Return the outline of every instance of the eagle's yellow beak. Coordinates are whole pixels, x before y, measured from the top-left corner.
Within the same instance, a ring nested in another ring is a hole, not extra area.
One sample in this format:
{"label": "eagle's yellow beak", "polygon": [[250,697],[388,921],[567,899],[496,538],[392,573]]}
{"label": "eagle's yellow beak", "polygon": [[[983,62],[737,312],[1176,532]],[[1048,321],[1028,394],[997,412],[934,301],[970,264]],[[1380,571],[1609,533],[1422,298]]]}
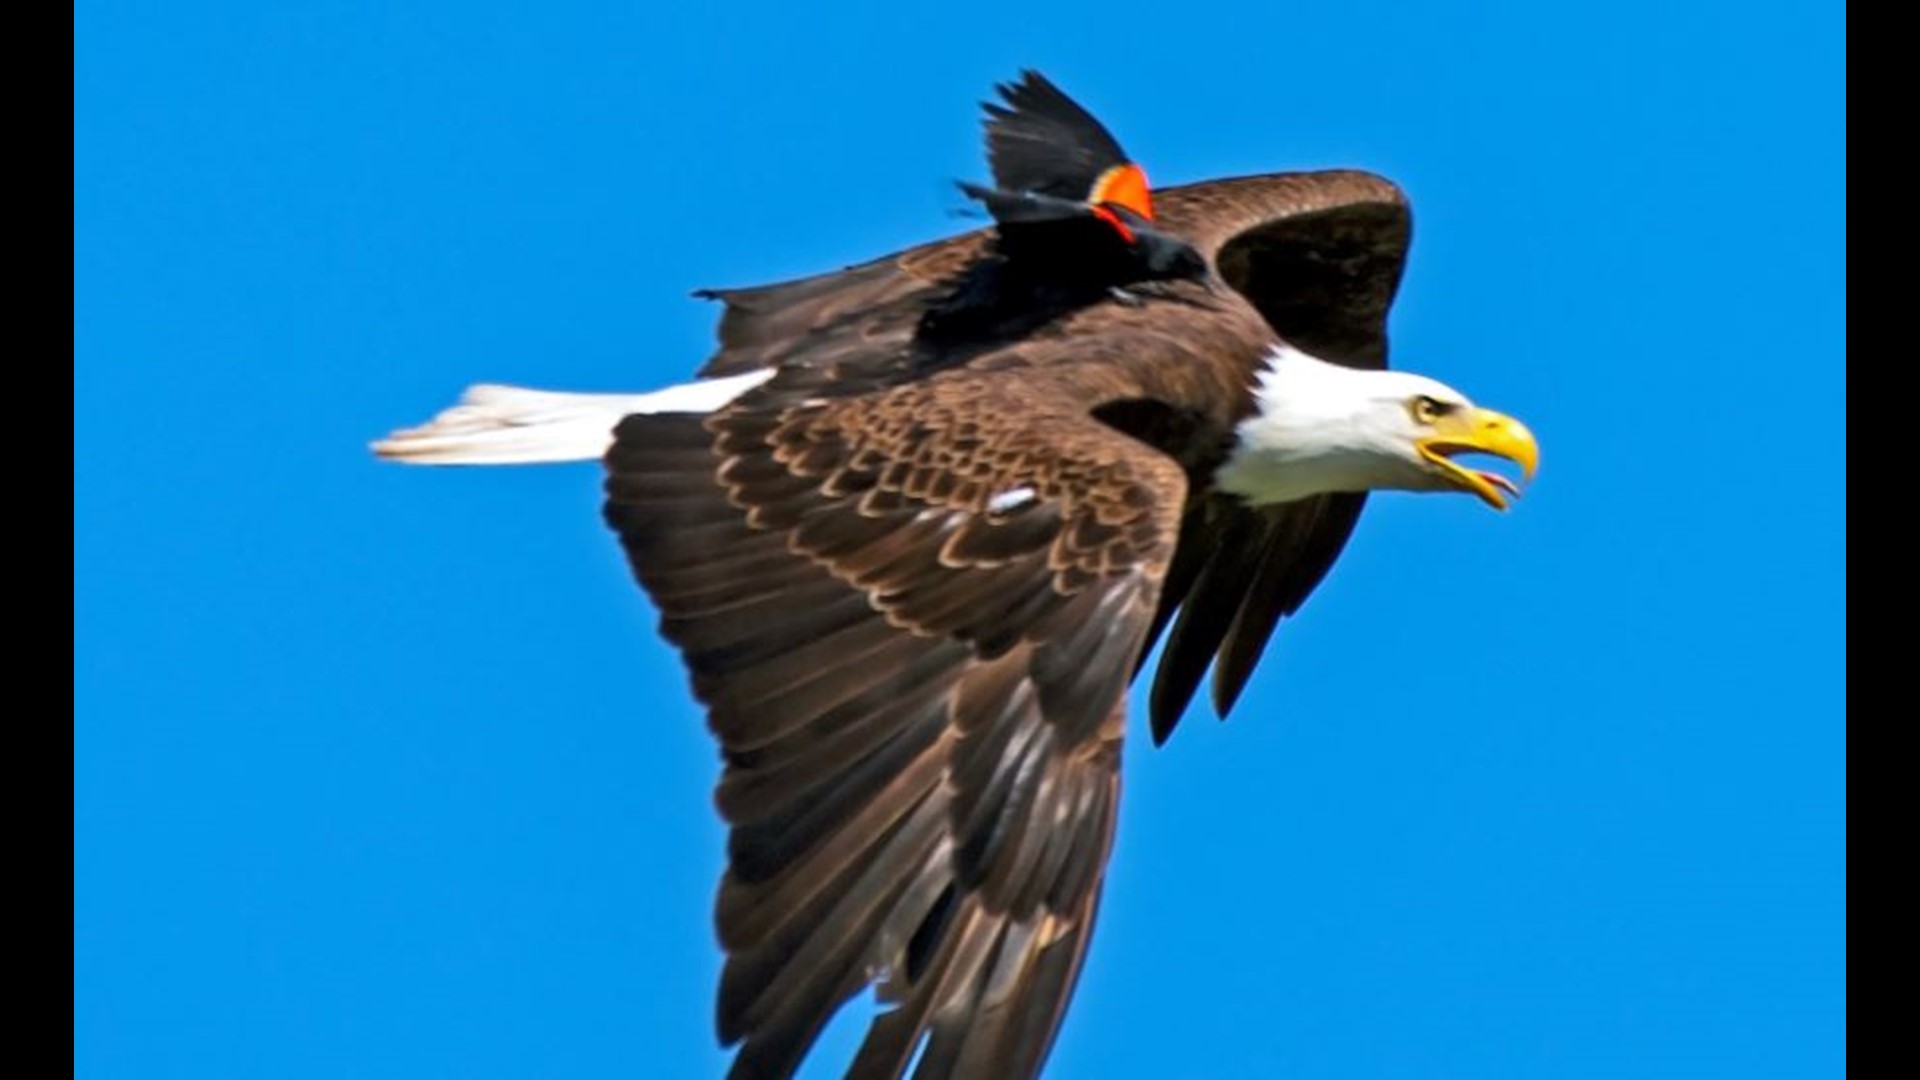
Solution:
{"label": "eagle's yellow beak", "polygon": [[1511,417],[1490,409],[1466,408],[1435,418],[1431,425],[1434,435],[1415,441],[1419,455],[1439,469],[1442,475],[1465,491],[1471,492],[1496,509],[1506,509],[1510,498],[1520,495],[1520,487],[1502,474],[1465,467],[1452,460],[1453,456],[1468,453],[1483,453],[1510,460],[1520,467],[1523,482],[1531,481],[1538,468],[1539,448],[1534,436],[1524,424]]}

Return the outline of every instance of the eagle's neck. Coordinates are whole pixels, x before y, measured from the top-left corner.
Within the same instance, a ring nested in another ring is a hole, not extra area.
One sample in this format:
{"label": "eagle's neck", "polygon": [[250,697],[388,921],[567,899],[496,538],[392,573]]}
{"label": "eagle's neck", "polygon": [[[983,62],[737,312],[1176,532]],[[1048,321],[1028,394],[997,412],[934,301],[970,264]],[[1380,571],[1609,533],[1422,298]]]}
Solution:
{"label": "eagle's neck", "polygon": [[1271,348],[1254,384],[1255,412],[1236,427],[1234,448],[1213,477],[1218,488],[1257,504],[1283,503],[1325,493],[1412,486],[1419,480],[1417,465],[1398,452],[1402,439],[1395,428],[1402,415],[1396,404],[1418,377],[1401,373],[1351,368],[1324,361],[1281,341]]}

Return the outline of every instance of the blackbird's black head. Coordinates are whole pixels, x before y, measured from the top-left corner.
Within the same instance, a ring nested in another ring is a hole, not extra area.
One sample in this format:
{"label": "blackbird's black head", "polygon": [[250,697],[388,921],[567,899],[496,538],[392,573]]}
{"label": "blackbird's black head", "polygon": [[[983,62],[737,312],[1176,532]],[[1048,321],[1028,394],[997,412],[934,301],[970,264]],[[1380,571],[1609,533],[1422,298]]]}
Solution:
{"label": "blackbird's black head", "polygon": [[1211,272],[1207,261],[1192,245],[1163,233],[1149,231],[1135,234],[1142,262],[1153,279],[1165,279],[1205,281]]}

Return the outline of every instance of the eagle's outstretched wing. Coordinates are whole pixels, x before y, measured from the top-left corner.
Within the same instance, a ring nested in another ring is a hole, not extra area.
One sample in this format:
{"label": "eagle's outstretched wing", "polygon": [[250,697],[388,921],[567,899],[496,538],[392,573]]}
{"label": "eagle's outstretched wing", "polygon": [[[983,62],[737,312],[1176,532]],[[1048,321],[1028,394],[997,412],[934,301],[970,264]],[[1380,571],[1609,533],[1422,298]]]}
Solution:
{"label": "eagle's outstretched wing", "polygon": [[873,1023],[850,1077],[899,1077],[926,1035],[916,1077],[1030,1077],[1044,1060],[1085,953],[1115,821],[1126,684],[1155,610],[1185,501],[1186,475],[1172,459],[1076,410],[1005,393],[1004,379],[965,372],[854,397],[771,408],[753,393],[715,415],[630,416],[608,456],[608,517],[662,615],[662,632],[680,648],[727,762],[716,800],[730,827],[729,862],[716,917],[728,956],[717,1009],[721,1039],[740,1045],[734,1077],[789,1076],[837,1007],[871,983],[892,1007]]}

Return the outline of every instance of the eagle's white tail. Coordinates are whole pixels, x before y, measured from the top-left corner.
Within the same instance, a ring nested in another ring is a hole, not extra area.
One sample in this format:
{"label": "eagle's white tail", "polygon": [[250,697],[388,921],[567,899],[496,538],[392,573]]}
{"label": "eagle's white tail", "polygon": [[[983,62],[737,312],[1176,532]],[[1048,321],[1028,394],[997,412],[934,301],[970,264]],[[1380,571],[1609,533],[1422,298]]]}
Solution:
{"label": "eagle's white tail", "polygon": [[600,394],[556,392],[485,383],[468,388],[459,401],[422,426],[399,430],[371,446],[379,457],[411,464],[446,465],[494,465],[594,460],[603,456],[612,442],[614,428],[624,417],[638,413],[711,412],[772,377],[771,369],[731,377],[703,380],[642,394]]}

